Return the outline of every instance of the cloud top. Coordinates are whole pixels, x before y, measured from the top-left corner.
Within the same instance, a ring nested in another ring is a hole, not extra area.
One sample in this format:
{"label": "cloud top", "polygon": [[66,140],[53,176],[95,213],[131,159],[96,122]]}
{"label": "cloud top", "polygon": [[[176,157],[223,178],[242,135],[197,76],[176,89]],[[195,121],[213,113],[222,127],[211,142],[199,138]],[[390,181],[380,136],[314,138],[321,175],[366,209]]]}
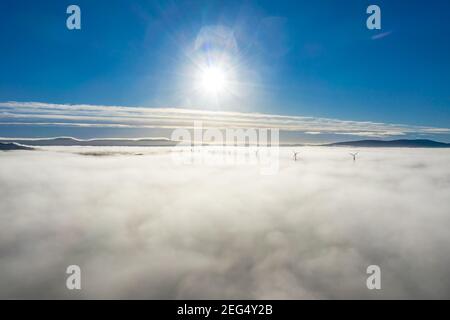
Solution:
{"label": "cloud top", "polygon": [[[140,156],[112,153],[130,149],[124,148],[110,149],[112,156],[98,157],[78,154],[81,148],[59,148],[48,151],[17,151],[1,154],[0,181],[0,298],[138,298],[223,299],[398,298],[450,298],[450,292],[450,272],[449,196],[450,190],[449,150],[391,149],[359,149],[358,161],[354,164],[348,150],[336,148],[301,148],[301,160],[292,162],[292,148],[282,148],[280,155],[280,172],[275,176],[261,176],[257,168],[245,165],[206,166],[202,165],[174,165],[167,150],[155,148]],[[74,263],[82,268],[82,291],[74,292],[65,289],[66,267]],[[382,291],[371,291],[366,288],[366,267],[373,264],[380,265],[382,274]],[[92,152],[106,150],[101,148],[83,148]]]}

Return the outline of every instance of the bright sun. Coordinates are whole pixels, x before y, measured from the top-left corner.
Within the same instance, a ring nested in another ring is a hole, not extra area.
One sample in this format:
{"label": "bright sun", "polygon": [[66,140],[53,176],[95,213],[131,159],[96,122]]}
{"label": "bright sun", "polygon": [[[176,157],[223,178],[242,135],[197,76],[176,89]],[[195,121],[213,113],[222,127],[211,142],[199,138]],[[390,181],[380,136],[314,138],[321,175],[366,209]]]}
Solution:
{"label": "bright sun", "polygon": [[207,93],[212,94],[218,94],[223,92],[226,88],[227,80],[226,76],[226,72],[222,69],[217,67],[209,67],[203,70],[202,69],[201,80],[201,86],[203,90]]}

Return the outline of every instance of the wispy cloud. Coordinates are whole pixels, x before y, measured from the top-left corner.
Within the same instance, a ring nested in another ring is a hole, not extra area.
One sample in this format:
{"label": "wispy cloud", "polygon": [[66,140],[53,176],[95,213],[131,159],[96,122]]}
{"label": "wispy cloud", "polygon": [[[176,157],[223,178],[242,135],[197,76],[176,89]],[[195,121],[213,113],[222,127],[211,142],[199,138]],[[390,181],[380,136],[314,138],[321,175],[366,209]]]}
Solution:
{"label": "wispy cloud", "polygon": [[0,125],[16,125],[86,127],[135,128],[156,128],[160,129],[183,128],[192,128],[195,121],[201,121],[204,128],[212,127],[221,129],[228,128],[277,128],[283,131],[289,131],[306,133],[339,134],[374,137],[397,136],[408,134],[450,134],[450,128],[442,128],[383,123],[364,121],[357,121],[312,117],[276,115],[270,114],[230,112],[198,110],[174,108],[158,108],[88,105],[76,105],[43,103],[35,102],[0,102]]}
{"label": "wispy cloud", "polygon": [[371,37],[372,40],[376,40],[384,38],[390,35],[391,33],[392,35],[392,31],[388,31],[386,32],[385,32],[375,35]]}

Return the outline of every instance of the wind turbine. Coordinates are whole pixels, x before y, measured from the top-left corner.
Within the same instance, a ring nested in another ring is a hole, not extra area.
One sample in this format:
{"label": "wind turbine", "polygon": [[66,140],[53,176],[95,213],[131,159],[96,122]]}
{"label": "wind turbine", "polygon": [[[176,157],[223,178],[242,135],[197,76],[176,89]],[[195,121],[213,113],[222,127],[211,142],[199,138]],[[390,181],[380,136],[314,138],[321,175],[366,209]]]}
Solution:
{"label": "wind turbine", "polygon": [[358,154],[358,152],[354,153],[350,153],[350,154],[353,158],[353,161],[356,161],[356,157]]}

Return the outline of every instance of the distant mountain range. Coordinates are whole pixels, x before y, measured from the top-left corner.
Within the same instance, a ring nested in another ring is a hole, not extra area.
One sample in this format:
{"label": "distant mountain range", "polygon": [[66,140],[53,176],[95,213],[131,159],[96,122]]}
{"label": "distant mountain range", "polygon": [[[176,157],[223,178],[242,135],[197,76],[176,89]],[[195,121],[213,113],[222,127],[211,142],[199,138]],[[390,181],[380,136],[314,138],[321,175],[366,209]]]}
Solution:
{"label": "distant mountain range", "polygon": [[0,149],[1,151],[18,150],[33,150],[33,148],[25,146],[15,143],[1,143],[0,141]]}
{"label": "distant mountain range", "polygon": [[152,146],[175,146],[177,142],[164,138],[153,138],[131,139],[122,138],[116,139],[97,139],[83,140],[70,137],[58,137],[54,138],[30,139],[0,139],[0,143],[19,143],[23,145],[34,146],[137,146],[141,147]]}
{"label": "distant mountain range", "polygon": [[[123,146],[150,147],[176,146],[179,142],[164,138],[152,138],[130,139],[123,138],[113,139],[97,139],[83,140],[70,137],[58,137],[54,138],[28,139],[16,139],[0,138],[0,150],[27,150],[34,149],[26,146],[114,146],[118,147]],[[379,140],[363,140],[342,142],[320,145],[322,146],[341,147],[394,147],[423,148],[450,148],[450,143],[444,143],[431,140],[420,140],[422,139],[410,140],[405,139],[401,140],[393,140],[389,141]],[[303,146],[300,144],[280,144],[280,146]]]}
{"label": "distant mountain range", "polygon": [[420,139],[410,140],[404,139],[402,140],[393,140],[389,141],[377,140],[365,140],[342,142],[334,143],[323,145],[326,146],[333,146],[337,147],[341,146],[348,147],[381,147],[385,148],[387,147],[391,147],[424,148],[450,148],[450,143],[446,143],[438,142],[432,140]]}

